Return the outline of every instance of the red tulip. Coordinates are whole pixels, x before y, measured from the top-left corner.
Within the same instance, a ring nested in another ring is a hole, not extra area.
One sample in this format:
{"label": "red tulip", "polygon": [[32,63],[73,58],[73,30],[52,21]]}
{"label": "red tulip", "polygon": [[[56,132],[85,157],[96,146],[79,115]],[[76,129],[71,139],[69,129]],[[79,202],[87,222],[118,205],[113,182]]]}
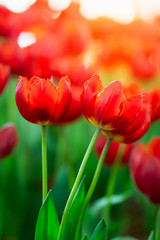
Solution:
{"label": "red tulip", "polygon": [[130,64],[131,64],[131,68],[134,75],[142,80],[145,80],[150,79],[150,78],[155,76],[156,74],[156,69],[154,65],[150,60],[150,56],[145,56],[145,54],[144,53],[140,53],[138,54],[134,54],[136,55],[132,56]]}
{"label": "red tulip", "polygon": [[148,145],[140,144],[135,148],[131,157],[131,163],[130,167],[132,176],[135,182],[135,183],[141,192],[148,196],[151,201],[155,203],[160,203],[160,190],[159,192],[160,176],[160,137],[155,137]]}
{"label": "red tulip", "polygon": [[[128,163],[130,156],[134,147],[134,145],[133,143],[129,144],[123,144],[113,140],[110,145],[105,158],[104,163],[106,163],[108,165],[112,165],[116,159],[117,155],[118,154],[121,159],[121,165],[124,165]],[[98,154],[99,157],[101,153],[104,147],[104,146],[108,140],[105,136],[98,136],[98,137],[95,144],[95,148]]]}
{"label": "red tulip", "polygon": [[149,94],[149,98],[151,106],[151,119],[152,121],[156,121],[156,120],[160,119],[160,87],[159,89],[155,89],[150,91]]}
{"label": "red tulip", "polygon": [[10,74],[10,69],[8,65],[6,65],[0,64],[0,95],[2,93],[4,89],[8,82]]}
{"label": "red tulip", "polygon": [[2,63],[10,66],[11,70],[11,72],[16,74],[20,72],[24,59],[22,58],[25,56],[23,56],[21,48],[20,48],[15,40],[4,40],[0,42],[0,62],[2,62]]}
{"label": "red tulip", "polygon": [[18,137],[16,127],[11,123],[7,123],[9,124],[5,124],[0,130],[0,157],[1,159],[4,158],[10,154],[11,154],[11,153],[17,144],[18,142]]}
{"label": "red tulip", "polygon": [[60,79],[58,88],[55,87],[51,80],[47,79],[42,79],[37,77],[33,77],[29,80],[23,77],[19,77],[19,80],[16,89],[16,100],[17,106],[21,114],[24,118],[30,122],[42,125],[54,124],[62,120],[69,108],[71,99],[71,91],[70,82],[67,76]]}
{"label": "red tulip", "polygon": [[150,123],[150,106],[147,101],[145,93],[141,94],[141,93],[135,95],[131,94],[129,97],[124,91],[121,82],[115,81],[108,85],[104,89],[102,83],[97,75],[93,75],[84,85],[83,90],[81,97],[81,100],[84,114],[88,121],[100,128],[103,134],[107,135],[116,140],[121,142],[128,143],[133,142],[142,137],[149,127]]}

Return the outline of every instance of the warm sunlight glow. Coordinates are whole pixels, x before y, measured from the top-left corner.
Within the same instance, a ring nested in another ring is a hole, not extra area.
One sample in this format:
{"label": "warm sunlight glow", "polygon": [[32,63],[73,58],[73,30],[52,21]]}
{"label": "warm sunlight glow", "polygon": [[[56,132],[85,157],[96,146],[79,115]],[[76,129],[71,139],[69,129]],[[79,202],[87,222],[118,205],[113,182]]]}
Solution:
{"label": "warm sunlight glow", "polygon": [[121,22],[130,22],[134,19],[135,15],[135,11],[133,3],[133,1],[125,0],[118,0],[120,1],[114,0],[110,1],[106,0],[107,1],[101,0],[81,0],[81,8],[82,14],[86,17],[91,18],[95,18],[101,16],[107,16]]}
{"label": "warm sunlight glow", "polygon": [[[128,23],[132,21],[135,17],[139,17],[146,20],[150,20],[156,15],[160,15],[160,1],[158,0],[104,0],[73,0],[75,2],[79,2],[81,5],[81,9],[82,15],[88,18],[96,18],[101,16],[105,16],[113,19],[120,22]],[[24,11],[32,4],[37,0],[24,0],[0,0],[0,4],[4,5],[5,6],[11,10],[15,12],[20,12]],[[68,7],[72,0],[52,0],[48,0],[49,6],[53,9],[58,10],[62,10]],[[44,1],[48,1],[46,0],[41,0]]]}
{"label": "warm sunlight glow", "polygon": [[36,39],[33,33],[27,32],[21,32],[19,36],[17,41],[19,46],[22,47],[20,48],[26,47],[36,42]]}
{"label": "warm sunlight glow", "polygon": [[67,8],[71,2],[71,0],[48,0],[49,4],[49,5],[52,9],[59,10]]}
{"label": "warm sunlight glow", "polygon": [[22,12],[26,10],[28,7],[29,9],[29,6],[33,4],[36,0],[24,0],[26,1],[22,0],[0,0],[0,4],[1,4],[5,6],[11,10],[11,11],[16,12]]}

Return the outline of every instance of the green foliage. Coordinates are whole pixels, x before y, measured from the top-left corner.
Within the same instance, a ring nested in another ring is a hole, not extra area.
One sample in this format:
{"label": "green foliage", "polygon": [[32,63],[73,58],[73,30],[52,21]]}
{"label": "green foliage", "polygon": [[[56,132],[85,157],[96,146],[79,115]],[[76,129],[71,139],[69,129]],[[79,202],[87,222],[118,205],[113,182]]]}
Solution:
{"label": "green foliage", "polygon": [[155,240],[159,240],[160,238],[160,210],[159,208],[156,221],[155,232]]}
{"label": "green foliage", "polygon": [[138,239],[127,236],[128,237],[117,237],[111,240],[138,240]]}
{"label": "green foliage", "polygon": [[74,239],[76,232],[76,227],[78,223],[78,221],[83,203],[85,196],[85,184],[84,179],[83,177],[80,184],[70,207],[68,215],[67,220],[64,227],[63,236],[62,238],[63,240]]}
{"label": "green foliage", "polygon": [[154,240],[154,232],[152,231],[149,236],[148,239],[149,240]]}
{"label": "green foliage", "polygon": [[97,226],[94,231],[92,235],[89,240],[106,240],[107,229],[106,226],[105,221],[102,219]]}
{"label": "green foliage", "polygon": [[57,238],[58,233],[59,229],[59,222],[57,214],[53,203],[51,193],[51,189],[40,209],[37,221],[35,236],[35,240],[56,240]]}
{"label": "green foliage", "polygon": [[95,213],[99,211],[103,211],[103,209],[104,209],[110,200],[112,206],[113,205],[119,204],[123,202],[133,195],[133,191],[128,191],[126,192],[118,195],[113,195],[109,201],[107,198],[108,197],[103,197],[99,199],[95,202],[91,208],[91,212],[92,210],[93,214],[97,214]]}
{"label": "green foliage", "polygon": [[85,235],[80,239],[83,240],[88,240],[87,236]]}

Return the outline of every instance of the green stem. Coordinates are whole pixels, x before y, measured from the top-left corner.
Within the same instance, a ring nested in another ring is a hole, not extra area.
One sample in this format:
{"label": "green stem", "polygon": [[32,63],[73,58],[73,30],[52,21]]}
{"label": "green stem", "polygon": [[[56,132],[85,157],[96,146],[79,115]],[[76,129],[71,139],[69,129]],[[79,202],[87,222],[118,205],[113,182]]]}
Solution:
{"label": "green stem", "polygon": [[99,178],[100,173],[102,168],[105,157],[109,147],[112,140],[112,139],[109,138],[103,149],[103,150],[98,161],[97,167],[93,178],[87,194],[85,198],[81,212],[81,214],[79,218],[79,222],[77,228],[76,234],[76,238],[74,239],[79,239],[79,234],[81,230],[82,226],[83,219],[85,212],[87,206],[91,198],[94,191]]}
{"label": "green stem", "polygon": [[[111,172],[108,183],[108,185],[106,193],[106,197],[108,201],[108,202],[105,209],[104,214],[104,215],[106,222],[110,219],[109,218],[111,207],[111,198],[113,194],[115,187],[117,175],[121,159],[121,158],[120,154],[117,154],[116,158],[113,164]],[[122,153],[123,151],[125,149],[122,149]]]}
{"label": "green stem", "polygon": [[66,204],[62,218],[61,223],[57,240],[60,240],[62,236],[63,231],[65,223],[67,219],[68,213],[73,199],[78,188],[80,182],[86,165],[90,154],[92,150],[97,137],[101,129],[97,128],[93,136],[89,145],[85,154],[82,162],[78,173],[72,189],[69,197]]}
{"label": "green stem", "polygon": [[47,154],[46,139],[46,126],[42,126],[42,203],[43,203],[47,195],[47,191],[48,193],[47,188]]}

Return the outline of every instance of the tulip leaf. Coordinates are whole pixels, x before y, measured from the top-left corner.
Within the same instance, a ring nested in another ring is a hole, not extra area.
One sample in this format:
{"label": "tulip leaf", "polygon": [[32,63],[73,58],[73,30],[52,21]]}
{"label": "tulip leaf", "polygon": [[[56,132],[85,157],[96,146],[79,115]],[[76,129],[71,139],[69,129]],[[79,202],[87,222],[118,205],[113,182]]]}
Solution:
{"label": "tulip leaf", "polygon": [[155,232],[155,240],[159,240],[160,238],[160,208],[159,208],[156,221]]}
{"label": "tulip leaf", "polygon": [[106,225],[104,219],[102,219],[98,224],[89,240],[106,240],[106,234],[107,230]]}
{"label": "tulip leaf", "polygon": [[149,236],[148,239],[149,240],[154,240],[154,232],[152,231]]}
{"label": "tulip leaf", "polygon": [[74,239],[76,234],[76,227],[78,223],[79,218],[77,217],[80,216],[81,209],[84,201],[85,195],[85,187],[84,178],[83,178],[78,188],[71,205],[69,211],[67,218],[67,219],[66,223],[64,227],[63,236],[62,238],[63,240]]}
{"label": "tulip leaf", "polygon": [[43,204],[40,209],[37,221],[35,236],[35,240],[56,240],[57,238],[58,233],[59,229],[59,222],[57,214],[53,203],[52,196],[52,191],[50,190]]}
{"label": "tulip leaf", "polygon": [[109,202],[111,202],[112,205],[120,204],[121,203],[128,199],[128,198],[132,196],[133,192],[134,191],[128,191],[122,194],[116,195],[114,195],[109,199],[105,197],[99,199],[95,202],[91,208],[92,213],[96,214],[99,211],[103,210],[108,203]]}
{"label": "tulip leaf", "polygon": [[124,236],[126,237],[118,237],[111,239],[114,240],[138,240],[138,239],[128,236]]}
{"label": "tulip leaf", "polygon": [[87,236],[85,235],[80,239],[83,240],[88,240]]}

